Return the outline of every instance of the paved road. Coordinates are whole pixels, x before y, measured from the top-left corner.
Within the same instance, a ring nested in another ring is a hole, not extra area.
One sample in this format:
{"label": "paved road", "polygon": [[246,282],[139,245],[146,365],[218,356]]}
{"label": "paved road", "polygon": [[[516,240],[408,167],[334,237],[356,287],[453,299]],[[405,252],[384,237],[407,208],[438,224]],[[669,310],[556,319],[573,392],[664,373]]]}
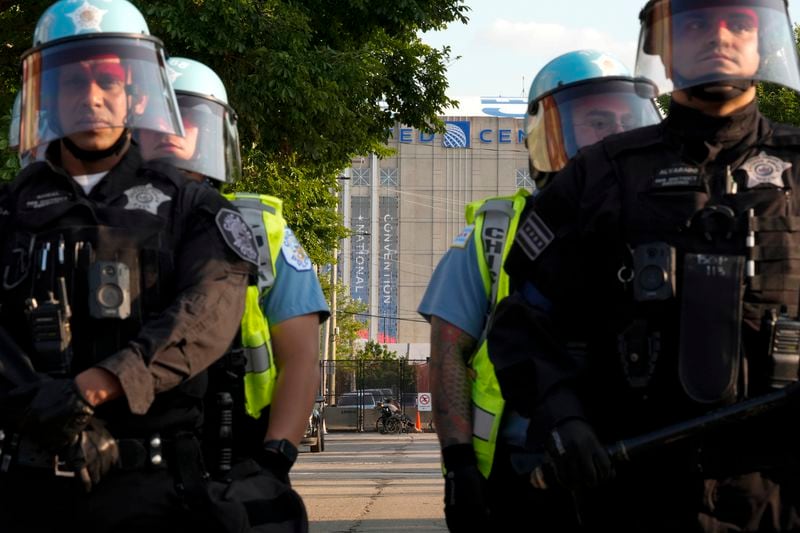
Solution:
{"label": "paved road", "polygon": [[326,450],[321,453],[301,453],[292,472],[292,484],[305,500],[309,516],[311,533],[355,533],[370,532],[393,533],[426,532],[447,532],[442,509],[443,483],[440,470],[438,441],[433,433],[393,435],[382,435],[375,433],[331,433],[326,436]]}

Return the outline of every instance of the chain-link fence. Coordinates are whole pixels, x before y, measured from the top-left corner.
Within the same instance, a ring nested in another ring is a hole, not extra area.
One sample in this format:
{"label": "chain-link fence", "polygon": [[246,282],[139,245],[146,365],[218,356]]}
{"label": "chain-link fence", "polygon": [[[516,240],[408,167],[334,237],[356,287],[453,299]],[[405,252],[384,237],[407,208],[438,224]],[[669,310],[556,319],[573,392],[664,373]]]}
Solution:
{"label": "chain-link fence", "polygon": [[[405,415],[416,421],[418,392],[429,392],[428,362],[424,361],[364,359],[339,359],[331,361],[321,361],[321,395],[326,399],[326,428],[336,430],[375,431],[377,421],[380,416],[380,403],[391,400],[395,401]],[[431,412],[423,410],[420,414],[420,424],[423,431],[430,429]]]}

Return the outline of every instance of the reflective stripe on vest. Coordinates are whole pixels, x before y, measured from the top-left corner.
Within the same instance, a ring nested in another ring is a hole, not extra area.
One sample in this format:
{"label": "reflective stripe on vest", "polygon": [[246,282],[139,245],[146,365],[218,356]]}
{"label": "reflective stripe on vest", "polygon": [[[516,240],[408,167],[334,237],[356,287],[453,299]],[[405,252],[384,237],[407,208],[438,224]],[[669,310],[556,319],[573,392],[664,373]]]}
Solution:
{"label": "reflective stripe on vest", "polygon": [[272,351],[268,321],[262,310],[261,302],[271,288],[275,278],[275,264],[282,245],[286,224],[282,216],[282,201],[271,196],[240,193],[224,195],[239,211],[254,233],[259,249],[259,268],[257,284],[247,288],[245,307],[241,323],[241,338],[243,351],[246,359],[246,372],[244,377],[245,411],[254,418],[258,418],[265,407],[270,405],[274,391],[277,374]]}
{"label": "reflective stripe on vest", "polygon": [[475,451],[479,470],[487,479],[491,471],[505,403],[488,352],[486,337],[490,316],[499,301],[509,294],[509,279],[502,266],[511,248],[519,220],[529,193],[521,188],[514,196],[493,198],[469,204],[466,211],[467,224],[475,224],[474,237],[479,268],[490,304],[477,352],[472,356],[468,364],[475,374],[471,389],[471,398],[473,405],[473,447]]}

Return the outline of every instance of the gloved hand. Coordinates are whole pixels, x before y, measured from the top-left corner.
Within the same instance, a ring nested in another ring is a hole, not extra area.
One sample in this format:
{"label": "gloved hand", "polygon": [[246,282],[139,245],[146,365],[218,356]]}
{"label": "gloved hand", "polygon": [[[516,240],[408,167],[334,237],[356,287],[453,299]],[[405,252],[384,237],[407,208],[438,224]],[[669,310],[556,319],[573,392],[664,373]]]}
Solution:
{"label": "gloved hand", "polygon": [[22,429],[42,446],[46,449],[55,451],[76,443],[83,429],[87,426],[94,412],[93,408],[83,396],[72,379],[46,379],[36,384],[33,398],[28,407]]}
{"label": "gloved hand", "polygon": [[553,462],[554,472],[558,482],[566,488],[571,489],[595,487],[613,477],[614,473],[610,458],[605,448],[599,441],[594,431],[590,425],[581,419],[573,418],[562,423],[553,429],[546,444],[547,450]]}
{"label": "gloved hand", "polygon": [[290,486],[289,472],[295,461],[290,460],[287,456],[272,449],[268,449],[262,448],[256,455],[255,460],[262,468],[270,472],[279,480]]}
{"label": "gloved hand", "polygon": [[88,494],[119,461],[119,449],[117,441],[108,431],[100,420],[92,419],[86,428],[82,431],[78,442],[72,446],[77,447],[82,459],[76,472]]}
{"label": "gloved hand", "polygon": [[452,532],[490,531],[487,495],[486,480],[478,469],[475,454],[471,445],[465,444],[446,446],[442,451],[446,473],[445,478],[445,513],[447,528]]}

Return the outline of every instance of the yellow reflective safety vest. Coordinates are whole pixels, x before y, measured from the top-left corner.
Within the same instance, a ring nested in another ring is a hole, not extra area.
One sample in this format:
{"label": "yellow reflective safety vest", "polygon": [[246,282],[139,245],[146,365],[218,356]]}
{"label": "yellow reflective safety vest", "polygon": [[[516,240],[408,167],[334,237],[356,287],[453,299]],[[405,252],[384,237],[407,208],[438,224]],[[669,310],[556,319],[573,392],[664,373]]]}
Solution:
{"label": "yellow reflective safety vest", "polygon": [[241,323],[241,342],[246,361],[244,381],[245,411],[254,418],[259,418],[263,409],[271,403],[277,375],[270,338],[269,323],[263,312],[261,304],[275,281],[275,265],[283,243],[286,223],[282,215],[282,200],[271,196],[246,193],[232,193],[224,195],[237,209],[253,232],[259,251],[258,281],[247,288],[245,308]]}
{"label": "yellow reflective safety vest", "polygon": [[488,479],[492,466],[505,403],[488,353],[486,337],[490,317],[497,304],[509,294],[509,278],[502,266],[512,246],[520,217],[525,206],[526,198],[531,193],[521,188],[512,196],[494,197],[467,204],[465,216],[467,223],[474,225],[473,237],[475,241],[477,259],[487,298],[490,303],[482,335],[478,343],[478,349],[468,362],[468,366],[474,371],[475,377],[471,387],[471,398],[473,406],[473,443],[479,470]]}

